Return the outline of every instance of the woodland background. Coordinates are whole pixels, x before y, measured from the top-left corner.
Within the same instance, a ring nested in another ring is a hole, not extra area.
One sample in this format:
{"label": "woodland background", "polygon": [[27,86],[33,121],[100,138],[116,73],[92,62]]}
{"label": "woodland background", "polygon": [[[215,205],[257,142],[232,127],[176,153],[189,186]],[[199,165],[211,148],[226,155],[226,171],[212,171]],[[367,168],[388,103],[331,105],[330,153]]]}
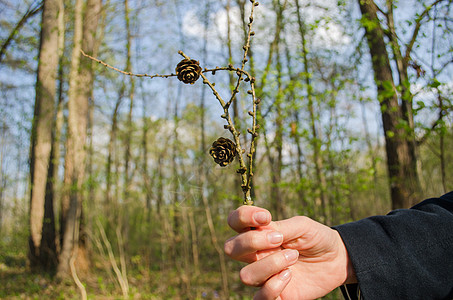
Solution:
{"label": "woodland background", "polygon": [[[81,55],[81,50],[121,70],[138,74],[172,74],[181,58],[178,49],[200,62],[203,68],[241,65],[249,23],[254,26],[245,69],[255,77],[256,94],[261,100],[257,117],[261,127],[257,141],[253,182],[254,203],[270,210],[277,219],[303,214],[332,226],[398,208],[453,190],[452,80],[453,76],[453,16],[451,0],[359,1],[262,0],[250,20],[251,2],[243,0],[103,0],[55,0],[33,1],[0,0],[0,6],[0,274],[0,298],[72,299],[86,296],[92,299],[136,298],[141,299],[251,299],[254,290],[241,284],[237,275],[241,265],[223,256],[223,242],[233,234],[225,218],[243,201],[236,161],[224,168],[217,166],[208,153],[211,143],[220,136],[231,137],[224,125],[221,106],[201,79],[191,86],[175,79],[127,76]],[[250,136],[245,132],[250,122],[250,97],[242,84],[230,110],[245,142]],[[235,72],[220,71],[207,75],[222,95],[230,95],[237,81]],[[336,290],[325,298],[341,299]]]}

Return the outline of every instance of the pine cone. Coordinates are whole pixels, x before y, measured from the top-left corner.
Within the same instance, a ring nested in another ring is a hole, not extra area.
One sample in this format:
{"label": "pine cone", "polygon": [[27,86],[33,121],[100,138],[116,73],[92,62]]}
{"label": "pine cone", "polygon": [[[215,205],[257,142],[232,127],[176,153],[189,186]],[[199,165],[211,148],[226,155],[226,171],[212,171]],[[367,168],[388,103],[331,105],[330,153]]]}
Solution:
{"label": "pine cone", "polygon": [[175,70],[176,70],[176,74],[178,79],[183,82],[187,84],[194,84],[198,79],[201,73],[202,69],[199,65],[199,62],[195,60],[185,59],[178,63],[178,64]]}
{"label": "pine cone", "polygon": [[220,137],[212,144],[212,146],[209,151],[210,155],[214,158],[214,161],[222,167],[224,167],[231,163],[234,159],[237,153],[236,148],[236,146],[234,142],[226,138]]}

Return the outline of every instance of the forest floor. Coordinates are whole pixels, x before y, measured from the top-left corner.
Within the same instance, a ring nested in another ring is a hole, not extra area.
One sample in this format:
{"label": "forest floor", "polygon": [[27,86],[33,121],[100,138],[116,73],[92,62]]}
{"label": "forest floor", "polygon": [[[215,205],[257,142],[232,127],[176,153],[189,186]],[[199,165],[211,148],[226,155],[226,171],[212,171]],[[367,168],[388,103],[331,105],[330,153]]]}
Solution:
{"label": "forest floor", "polygon": [[[27,256],[22,253],[13,254],[9,253],[0,253],[0,299],[80,299],[80,293],[73,281],[69,279],[64,281],[58,282],[49,275],[44,274],[32,273],[27,265]],[[128,276],[129,286],[129,292],[128,299],[202,299],[222,299],[221,293],[220,274],[215,272],[203,274],[194,279],[190,286],[180,282],[177,272],[170,272],[165,275],[158,271],[137,272],[136,270],[131,270]],[[80,276],[85,286],[89,299],[124,299],[119,285],[112,273],[94,267],[90,274],[84,274]],[[232,274],[230,282],[231,292],[227,299],[250,299],[254,291],[241,285],[236,274]]]}
{"label": "forest floor", "polygon": [[[143,270],[130,270],[128,274],[129,288],[128,299],[137,299],[164,300],[171,299],[178,300],[193,299],[197,300],[208,299],[251,300],[255,289],[246,287],[240,283],[237,273],[232,272],[229,277],[229,297],[223,297],[221,291],[220,272],[203,273],[203,275],[193,276],[191,284],[182,282],[180,274],[171,271],[164,274],[160,271],[152,270],[143,271]],[[79,290],[71,279],[58,282],[49,275],[44,274],[32,273],[28,267],[26,253],[12,253],[8,251],[0,251],[0,299],[81,299]],[[121,289],[112,272],[107,272],[95,264],[88,274],[79,274],[86,289],[88,299],[98,299],[102,300],[125,299],[122,294]],[[337,290],[322,298],[328,300],[343,299],[338,290]]]}

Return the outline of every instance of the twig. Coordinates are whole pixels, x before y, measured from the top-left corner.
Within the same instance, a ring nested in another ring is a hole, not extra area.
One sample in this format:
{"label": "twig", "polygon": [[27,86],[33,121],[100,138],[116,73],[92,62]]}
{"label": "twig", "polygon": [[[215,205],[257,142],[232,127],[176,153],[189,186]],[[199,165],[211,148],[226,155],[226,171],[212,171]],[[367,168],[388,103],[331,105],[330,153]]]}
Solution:
{"label": "twig", "polygon": [[[247,37],[245,44],[243,47],[244,51],[241,68],[237,71],[242,72],[244,72],[244,68],[247,61],[248,51],[250,47],[250,44],[251,36],[255,34],[252,30],[252,24],[254,20],[254,9],[258,4],[259,3],[254,1],[256,0],[251,0],[252,5],[251,12],[249,18]],[[241,74],[238,74],[238,78],[236,86],[233,90],[232,93],[229,103],[231,103],[235,97],[238,92],[238,88],[240,83],[242,79]],[[251,80],[250,76],[249,77]]]}
{"label": "twig", "polygon": [[116,231],[118,242],[119,256],[120,260],[122,279],[123,277],[125,287],[123,293],[124,298],[127,299],[128,297],[129,286],[127,277],[126,264],[125,256],[124,251],[124,244],[120,228],[120,226],[117,226]]}
{"label": "twig", "polygon": [[[222,107],[224,112],[221,117],[227,121],[228,125],[225,125],[225,129],[228,129],[232,134],[234,138],[236,146],[237,155],[239,162],[240,167],[239,170],[247,170],[242,154],[243,152],[241,145],[239,135],[240,137],[240,133],[235,127],[233,121],[229,113],[229,104],[225,103],[225,102],[213,85],[203,73],[199,74],[203,79],[203,83],[209,86],[210,88]],[[245,189],[243,188],[247,187],[247,176],[244,171],[241,174],[241,186],[244,192],[245,197],[247,198]],[[191,59],[181,50],[177,52],[186,59]],[[231,66],[227,68],[223,68],[228,70],[233,69]],[[214,70],[220,69],[219,67]]]}
{"label": "twig", "polygon": [[99,219],[96,219],[97,226],[98,226],[101,237],[107,249],[108,254],[111,265],[117,277],[117,279],[119,283],[124,297],[125,297],[126,300],[128,296],[128,289],[127,278],[124,278],[122,273],[118,267],[111,246],[110,242],[109,242],[104,229]]}
{"label": "twig", "polygon": [[156,75],[142,74],[136,74],[131,72],[127,72],[119,69],[108,64],[103,61],[96,58],[87,54],[82,50],[80,50],[83,56],[84,56],[99,63],[106,67],[125,75],[130,76],[139,77],[158,78],[166,78],[175,76],[177,75],[172,73],[167,75],[154,74]]}
{"label": "twig", "polygon": [[[244,53],[240,68],[236,68],[230,64],[226,67],[218,67],[210,69],[206,68],[199,73],[203,79],[203,83],[209,86],[214,95],[221,105],[224,113],[220,116],[228,122],[224,127],[231,132],[235,140],[237,156],[239,163],[239,169],[236,171],[240,174],[241,180],[241,187],[244,194],[244,205],[253,205],[253,201],[251,197],[251,187],[253,175],[253,157],[256,150],[256,139],[258,135],[257,131],[259,127],[257,123],[257,106],[261,100],[256,98],[255,89],[255,78],[246,71],[244,69],[247,59],[251,38],[255,34],[252,30],[252,26],[254,19],[254,9],[259,3],[254,0],[250,0],[252,6],[249,18],[247,37],[243,47]],[[252,126],[246,130],[251,136],[249,151],[247,155],[248,159],[248,165],[246,165],[242,154],[246,152],[242,148],[240,140],[240,133],[236,128],[229,112],[229,108],[235,99],[238,92],[241,81],[249,82],[251,88],[246,92],[252,97],[252,110],[248,112],[252,119]],[[213,83],[210,82],[204,73],[212,72],[214,75],[216,71],[225,71],[236,72],[238,77],[237,82],[231,93],[230,99],[226,102],[215,88]],[[121,70],[85,53],[81,50],[82,55],[99,63],[106,67],[125,75],[129,76],[155,78],[167,78],[177,76],[173,73],[165,75],[157,74],[153,75],[145,74],[137,74]],[[190,61],[190,57],[181,50],[177,52],[186,59]]]}
{"label": "twig", "polygon": [[[110,65],[107,63],[99,59],[87,54],[82,50],[80,50],[82,55],[108,68],[125,75],[130,76],[138,77],[159,78],[166,78],[173,77],[177,76],[177,75],[173,73],[169,74],[156,74],[152,75],[144,73],[145,74],[140,74],[129,72],[124,71],[120,69]],[[251,78],[250,74],[246,71],[239,68],[234,68],[233,66],[229,66],[227,67],[219,67],[208,69],[206,68],[201,72],[206,73],[220,71],[234,71],[239,72],[246,76],[246,78]]]}

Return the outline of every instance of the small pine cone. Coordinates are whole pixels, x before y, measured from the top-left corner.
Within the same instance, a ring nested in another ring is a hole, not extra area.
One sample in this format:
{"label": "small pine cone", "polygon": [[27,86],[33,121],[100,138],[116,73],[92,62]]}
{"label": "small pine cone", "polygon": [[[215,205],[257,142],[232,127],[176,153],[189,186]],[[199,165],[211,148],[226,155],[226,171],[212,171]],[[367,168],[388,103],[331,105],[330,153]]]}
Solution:
{"label": "small pine cone", "polygon": [[224,167],[231,163],[234,159],[237,153],[236,148],[236,146],[234,142],[226,138],[220,137],[212,144],[212,146],[209,151],[210,155],[214,158],[214,161],[222,167]]}
{"label": "small pine cone", "polygon": [[181,81],[187,84],[194,84],[198,79],[201,73],[202,69],[199,65],[199,62],[195,60],[191,59],[185,59],[181,61],[180,61],[175,69],[176,71],[177,78]]}

